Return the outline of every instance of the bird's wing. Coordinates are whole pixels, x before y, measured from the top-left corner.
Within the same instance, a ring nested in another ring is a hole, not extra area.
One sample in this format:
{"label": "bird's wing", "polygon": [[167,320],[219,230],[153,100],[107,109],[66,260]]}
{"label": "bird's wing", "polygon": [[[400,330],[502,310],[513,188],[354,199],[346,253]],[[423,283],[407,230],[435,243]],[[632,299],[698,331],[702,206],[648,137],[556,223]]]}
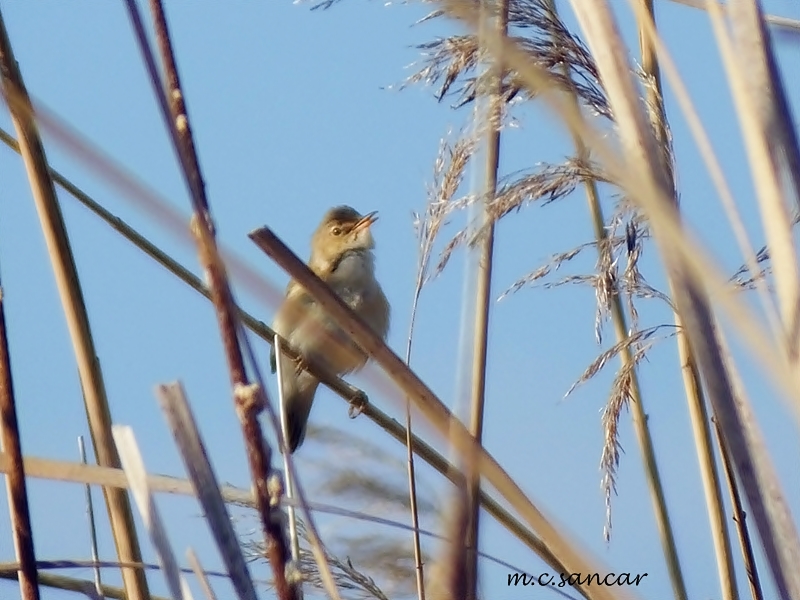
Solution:
{"label": "bird's wing", "polygon": [[[286,297],[277,312],[273,324],[273,330],[286,340],[291,341],[292,332],[297,328],[298,323],[302,320],[303,316],[314,303],[313,298],[300,286],[291,280],[287,288]],[[272,373],[276,373],[276,362],[275,349],[273,345],[270,352],[270,366]]]}

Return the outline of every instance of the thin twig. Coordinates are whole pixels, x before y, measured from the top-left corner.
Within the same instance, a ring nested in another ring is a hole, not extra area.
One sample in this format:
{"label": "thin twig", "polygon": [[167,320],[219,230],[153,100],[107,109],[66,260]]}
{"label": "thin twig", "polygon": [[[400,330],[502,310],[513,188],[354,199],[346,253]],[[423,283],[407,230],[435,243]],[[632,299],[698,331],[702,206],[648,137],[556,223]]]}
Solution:
{"label": "thin twig", "polygon": [[763,600],[763,594],[748,527],[746,517],[738,487],[730,453],[724,441],[723,436],[716,418],[712,417],[716,439],[724,470],[733,509],[733,519],[738,534],[745,570],[753,600]]}
{"label": "thin twig", "polygon": [[[96,563],[99,559],[97,539],[97,532],[91,487],[87,484],[85,487],[85,493],[90,539],[91,557]],[[81,463],[87,464],[86,451],[83,436],[78,436],[78,442],[79,452]],[[101,574],[99,567],[94,567],[94,578],[96,590],[100,595],[102,588]]]}
{"label": "thin twig", "polygon": [[[293,479],[289,464],[291,452],[287,452],[288,428],[284,398],[283,376],[277,378],[278,403],[280,414],[282,452],[284,461],[284,471],[286,482],[286,499],[290,502],[287,510],[289,522],[289,534],[292,560],[299,564],[300,554],[296,512],[291,502],[295,496]],[[275,358],[275,369],[278,374],[282,373],[282,362],[285,358],[282,351],[282,345],[280,341],[280,336],[276,334],[274,338]]]}
{"label": "thin twig", "polygon": [[[120,463],[111,435],[111,416],[79,279],[66,228],[48,169],[48,163],[35,121],[30,101],[14,56],[2,16],[0,14],[0,63],[4,96],[8,102],[29,179],[55,276],[76,358],[96,459],[101,466],[119,467]],[[104,490],[118,557],[123,562],[141,562],[141,556],[131,509],[127,495],[119,489]],[[149,595],[146,577],[143,572],[124,569],[122,574],[125,588],[130,600],[146,600]]]}
{"label": "thin twig", "polygon": [[39,590],[37,582],[37,572],[24,466],[20,435],[17,418],[5,317],[4,289],[0,283],[0,449],[9,457],[11,468],[6,479],[12,534],[16,556],[20,563],[19,578],[20,593],[22,600],[39,600]]}

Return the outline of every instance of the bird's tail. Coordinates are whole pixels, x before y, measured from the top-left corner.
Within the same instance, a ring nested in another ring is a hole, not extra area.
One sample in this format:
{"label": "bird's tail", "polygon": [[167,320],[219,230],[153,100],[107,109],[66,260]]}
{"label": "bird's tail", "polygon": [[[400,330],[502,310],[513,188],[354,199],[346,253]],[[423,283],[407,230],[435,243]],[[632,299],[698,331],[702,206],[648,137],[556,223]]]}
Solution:
{"label": "bird's tail", "polygon": [[287,442],[290,452],[293,453],[302,443],[305,436],[307,423],[319,381],[306,372],[298,374],[294,373],[284,378],[284,392],[283,401],[286,418]]}

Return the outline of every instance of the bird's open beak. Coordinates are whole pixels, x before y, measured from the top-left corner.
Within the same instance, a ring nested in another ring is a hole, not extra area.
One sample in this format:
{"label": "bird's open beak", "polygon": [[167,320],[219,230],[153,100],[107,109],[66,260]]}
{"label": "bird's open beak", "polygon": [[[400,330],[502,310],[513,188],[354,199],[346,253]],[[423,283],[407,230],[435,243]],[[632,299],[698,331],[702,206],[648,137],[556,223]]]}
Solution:
{"label": "bird's open beak", "polygon": [[378,215],[377,211],[372,211],[360,219],[354,226],[352,231],[355,232],[365,229],[371,226],[374,222],[378,220]]}

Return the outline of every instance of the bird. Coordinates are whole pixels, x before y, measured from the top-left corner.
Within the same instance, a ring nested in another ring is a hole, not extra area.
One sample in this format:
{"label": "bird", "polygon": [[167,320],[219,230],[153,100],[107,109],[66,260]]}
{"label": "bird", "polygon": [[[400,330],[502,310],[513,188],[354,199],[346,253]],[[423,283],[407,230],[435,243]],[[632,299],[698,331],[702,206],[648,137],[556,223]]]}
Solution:
{"label": "bird", "polygon": [[[362,368],[368,360],[368,354],[354,342],[294,279],[287,286],[285,297],[274,318],[272,329],[298,351],[301,359],[299,364],[290,360],[281,360],[281,377],[288,449],[293,454],[304,440],[308,420],[319,383],[318,379],[303,368],[302,362],[311,359],[326,367],[329,372],[341,376]],[[311,238],[311,251],[307,266],[321,279],[385,341],[388,335],[390,323],[390,304],[375,275],[375,244],[370,227],[378,219],[376,211],[363,215],[350,206],[341,205],[332,208],[326,212]],[[274,347],[271,356],[272,373],[276,371]]]}

